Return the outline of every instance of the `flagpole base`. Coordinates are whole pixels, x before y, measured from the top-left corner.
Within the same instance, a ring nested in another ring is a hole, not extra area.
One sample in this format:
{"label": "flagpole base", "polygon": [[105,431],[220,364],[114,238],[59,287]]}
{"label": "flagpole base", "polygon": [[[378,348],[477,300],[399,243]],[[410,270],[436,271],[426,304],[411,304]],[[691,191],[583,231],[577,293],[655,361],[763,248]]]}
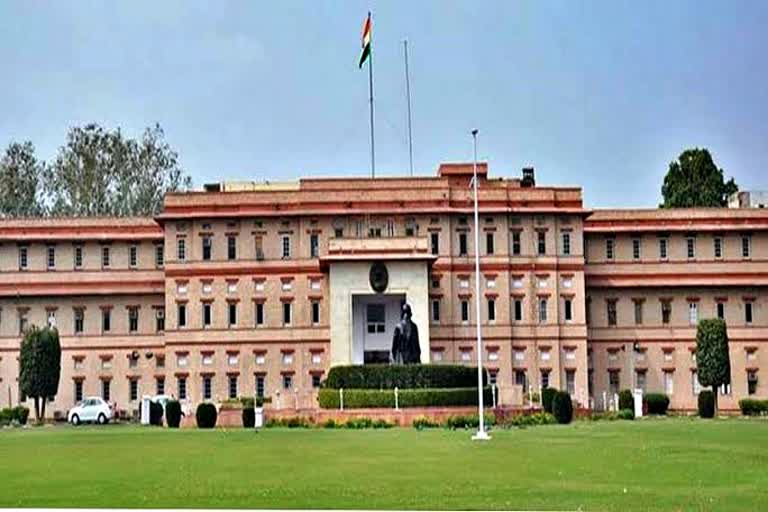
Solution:
{"label": "flagpole base", "polygon": [[474,441],[486,441],[491,440],[491,436],[484,430],[479,430],[470,438]]}

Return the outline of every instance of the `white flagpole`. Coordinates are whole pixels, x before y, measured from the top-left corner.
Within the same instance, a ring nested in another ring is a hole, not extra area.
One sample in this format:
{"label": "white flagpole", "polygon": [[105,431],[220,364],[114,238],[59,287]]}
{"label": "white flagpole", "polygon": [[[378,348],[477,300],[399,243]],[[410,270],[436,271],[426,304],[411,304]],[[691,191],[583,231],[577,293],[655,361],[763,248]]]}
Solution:
{"label": "white flagpole", "polygon": [[413,164],[413,154],[412,133],[411,110],[411,104],[410,81],[409,76],[408,53],[408,42],[406,38],[403,42],[404,48],[405,77],[406,83],[407,107],[408,136],[409,150],[410,176],[413,176],[414,171]]}
{"label": "white flagpole", "polygon": [[370,114],[371,149],[371,177],[375,179],[375,163],[374,132],[374,104],[373,81],[373,66],[372,62],[373,58],[372,53],[372,34],[373,30],[372,23],[372,16],[370,11],[368,15],[369,17],[371,26],[370,31],[370,51],[368,56],[369,70],[369,92]]}
{"label": "white flagpole", "polygon": [[481,326],[480,283],[479,219],[478,196],[477,155],[477,139],[478,129],[472,130],[474,155],[473,162],[474,215],[475,267],[476,325],[477,349],[478,377],[478,401],[479,427],[477,432],[472,436],[472,440],[489,440],[491,439],[485,429],[484,418],[483,389],[483,366],[482,361],[483,353],[482,349]]}

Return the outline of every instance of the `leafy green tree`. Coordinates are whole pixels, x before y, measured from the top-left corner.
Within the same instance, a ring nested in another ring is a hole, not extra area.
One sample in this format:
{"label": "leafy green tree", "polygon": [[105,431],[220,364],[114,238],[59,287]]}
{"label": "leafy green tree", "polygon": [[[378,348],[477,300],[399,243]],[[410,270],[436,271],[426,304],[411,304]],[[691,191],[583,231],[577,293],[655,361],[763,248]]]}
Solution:
{"label": "leafy green tree", "polygon": [[4,217],[21,217],[41,215],[44,211],[41,200],[41,183],[45,165],[42,161],[37,160],[32,142],[27,141],[22,143],[14,142],[7,147],[4,154],[0,160],[0,215]]}
{"label": "leafy green tree", "polygon": [[724,181],[723,170],[717,167],[707,149],[694,148],[683,151],[677,160],[670,163],[662,188],[663,203],[660,207],[667,208],[704,207],[723,207],[727,205],[728,197],[739,190],[733,178]]}
{"label": "leafy green tree", "polygon": [[700,383],[704,386],[711,386],[715,394],[714,404],[717,411],[717,387],[731,383],[730,362],[727,330],[725,322],[720,318],[702,320],[698,323],[696,340],[697,344],[696,349],[697,374]]}
{"label": "leafy green tree", "polygon": [[46,327],[41,329],[34,326],[27,330],[21,344],[19,361],[20,365],[19,374],[19,379],[21,394],[34,399],[35,413],[38,422],[44,417],[46,400],[57,395],[61,369],[61,349],[57,330]]}
{"label": "leafy green tree", "polygon": [[55,215],[76,216],[115,216],[152,215],[161,211],[164,193],[191,187],[191,180],[178,165],[178,155],[165,140],[162,128],[158,125],[146,129],[140,140],[124,137],[120,130],[109,131],[96,124],[90,124],[83,127],[75,127],[69,130],[66,144],[59,149],[56,159],[46,172],[46,191],[51,203],[51,213]]}

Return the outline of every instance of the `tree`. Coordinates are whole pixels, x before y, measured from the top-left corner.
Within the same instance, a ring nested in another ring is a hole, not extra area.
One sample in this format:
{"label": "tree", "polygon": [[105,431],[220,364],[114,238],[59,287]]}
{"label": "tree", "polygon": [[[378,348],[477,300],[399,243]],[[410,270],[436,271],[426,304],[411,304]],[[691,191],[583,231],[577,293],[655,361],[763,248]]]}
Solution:
{"label": "tree", "polygon": [[45,166],[43,162],[37,160],[33,144],[28,141],[23,143],[13,142],[7,147],[4,154],[0,160],[0,215],[4,217],[14,217],[37,216],[45,213],[41,201],[41,182]]}
{"label": "tree", "polygon": [[666,208],[705,207],[723,207],[727,205],[728,197],[739,190],[733,178],[724,181],[723,170],[717,167],[707,149],[694,148],[683,151],[677,161],[671,162],[662,187],[662,194],[664,201],[661,207]]}
{"label": "tree", "polygon": [[715,410],[717,410],[717,387],[731,383],[730,362],[727,330],[725,322],[720,318],[701,320],[697,326],[696,349],[697,375],[700,383],[704,386],[711,386],[715,394]]}
{"label": "tree", "polygon": [[125,138],[120,130],[108,131],[96,124],[90,124],[83,127],[74,127],[68,132],[66,145],[59,149],[56,159],[46,172],[46,191],[51,202],[51,213],[55,215],[78,216],[112,216],[153,215],[160,211],[165,193],[191,187],[191,180],[178,165],[178,154],[165,142],[163,129],[158,125],[146,129],[140,140]]}
{"label": "tree", "polygon": [[44,417],[46,401],[57,394],[59,384],[61,368],[61,349],[57,330],[46,327],[42,329],[32,326],[25,334],[21,344],[19,362],[19,381],[21,393],[26,396],[34,399],[35,413],[38,423]]}

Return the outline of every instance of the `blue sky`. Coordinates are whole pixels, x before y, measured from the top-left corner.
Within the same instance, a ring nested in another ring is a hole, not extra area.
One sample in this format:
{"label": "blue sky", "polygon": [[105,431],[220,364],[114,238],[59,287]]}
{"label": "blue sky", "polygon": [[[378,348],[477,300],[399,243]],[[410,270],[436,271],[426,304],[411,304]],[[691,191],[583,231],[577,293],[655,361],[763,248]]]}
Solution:
{"label": "blue sky", "polygon": [[302,176],[363,175],[369,174],[368,73],[357,69],[361,21],[370,8],[374,13],[377,173],[387,176],[408,173],[405,90],[401,40],[409,38],[416,174],[431,175],[441,161],[471,160],[471,128],[479,128],[479,156],[489,161],[492,175],[517,176],[522,166],[535,165],[539,184],[582,185],[587,207],[654,206],[660,201],[660,185],[668,164],[686,147],[708,146],[720,166],[744,188],[767,188],[768,150],[768,2],[664,1],[635,2],[519,1],[405,1],[209,2],[38,2],[17,0],[0,2],[0,146],[15,140],[33,140],[42,159],[51,160],[70,126],[95,121],[137,136],[145,126],[159,122],[196,184],[223,179],[294,179]]}

